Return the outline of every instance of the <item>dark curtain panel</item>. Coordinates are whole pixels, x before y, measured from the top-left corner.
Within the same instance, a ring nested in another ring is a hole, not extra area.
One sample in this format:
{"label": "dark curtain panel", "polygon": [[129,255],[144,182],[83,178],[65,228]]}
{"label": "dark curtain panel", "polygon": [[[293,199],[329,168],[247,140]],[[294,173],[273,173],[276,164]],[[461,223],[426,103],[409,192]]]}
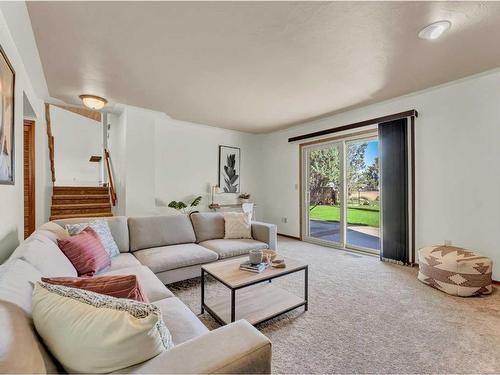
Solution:
{"label": "dark curtain panel", "polygon": [[381,258],[389,259],[402,262],[406,264],[410,261],[409,221],[408,166],[408,135],[407,118],[396,120],[379,124],[380,164],[380,177],[382,220],[382,245]]}

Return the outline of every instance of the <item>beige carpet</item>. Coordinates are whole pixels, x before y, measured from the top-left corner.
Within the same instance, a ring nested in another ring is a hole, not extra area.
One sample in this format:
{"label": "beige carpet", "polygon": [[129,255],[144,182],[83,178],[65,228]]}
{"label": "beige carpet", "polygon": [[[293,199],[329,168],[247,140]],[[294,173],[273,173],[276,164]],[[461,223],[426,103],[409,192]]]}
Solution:
{"label": "beige carpet", "polygon": [[[287,256],[306,261],[309,265],[309,311],[297,310],[262,324],[258,328],[273,342],[273,372],[278,373],[469,373],[500,372],[500,294],[496,289],[491,296],[468,298],[452,297],[422,284],[416,280],[416,269],[380,262],[377,258],[340,251],[284,238],[279,239],[279,252]],[[169,288],[198,315],[200,311],[200,279],[171,284]],[[286,276],[273,282],[302,294],[303,278],[301,274]],[[207,298],[214,294],[229,292],[214,281],[207,285]],[[206,313],[199,318],[211,329],[218,327],[217,323]]]}

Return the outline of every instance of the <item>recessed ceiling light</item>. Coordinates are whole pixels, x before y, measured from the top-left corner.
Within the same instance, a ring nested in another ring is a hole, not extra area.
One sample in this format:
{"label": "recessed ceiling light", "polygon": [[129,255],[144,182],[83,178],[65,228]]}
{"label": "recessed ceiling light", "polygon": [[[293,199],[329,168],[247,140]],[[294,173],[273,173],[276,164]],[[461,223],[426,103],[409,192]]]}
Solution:
{"label": "recessed ceiling light", "polygon": [[435,22],[427,26],[420,31],[418,35],[421,39],[432,40],[434,40],[438,38],[446,31],[451,27],[451,22],[446,20],[442,20],[442,21]]}
{"label": "recessed ceiling light", "polygon": [[89,95],[85,94],[79,96],[85,106],[93,110],[99,110],[103,108],[107,103],[107,100],[101,97],[93,95]]}

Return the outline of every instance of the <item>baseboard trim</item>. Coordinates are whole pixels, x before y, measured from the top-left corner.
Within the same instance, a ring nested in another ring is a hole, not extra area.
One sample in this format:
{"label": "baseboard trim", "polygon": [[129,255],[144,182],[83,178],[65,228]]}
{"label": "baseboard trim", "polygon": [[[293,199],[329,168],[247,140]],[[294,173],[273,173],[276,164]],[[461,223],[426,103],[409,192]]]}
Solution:
{"label": "baseboard trim", "polygon": [[293,239],[298,240],[300,241],[301,239],[300,237],[292,236],[293,235],[288,235],[280,233],[277,233],[278,236],[281,236]]}
{"label": "baseboard trim", "polygon": [[[279,233],[276,234],[279,236],[280,236],[296,240],[300,241],[303,240],[299,237],[285,234]],[[494,280],[492,280],[492,283],[496,285],[500,285],[500,281]],[[414,264],[410,264],[408,265],[412,267],[414,266],[418,267],[418,264],[416,263],[412,263]]]}

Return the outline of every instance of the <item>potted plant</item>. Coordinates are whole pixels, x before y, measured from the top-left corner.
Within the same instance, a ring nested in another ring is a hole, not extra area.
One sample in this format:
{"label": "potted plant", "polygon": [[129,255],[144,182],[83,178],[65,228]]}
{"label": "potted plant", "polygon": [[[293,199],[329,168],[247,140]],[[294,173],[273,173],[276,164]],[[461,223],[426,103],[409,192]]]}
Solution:
{"label": "potted plant", "polygon": [[168,207],[173,208],[187,214],[191,214],[196,206],[198,206],[202,199],[202,197],[198,195],[188,206],[188,203],[185,203],[181,201],[171,201],[168,205]]}
{"label": "potted plant", "polygon": [[251,195],[248,193],[241,193],[239,196],[240,201],[241,203],[245,203],[249,202]]}

